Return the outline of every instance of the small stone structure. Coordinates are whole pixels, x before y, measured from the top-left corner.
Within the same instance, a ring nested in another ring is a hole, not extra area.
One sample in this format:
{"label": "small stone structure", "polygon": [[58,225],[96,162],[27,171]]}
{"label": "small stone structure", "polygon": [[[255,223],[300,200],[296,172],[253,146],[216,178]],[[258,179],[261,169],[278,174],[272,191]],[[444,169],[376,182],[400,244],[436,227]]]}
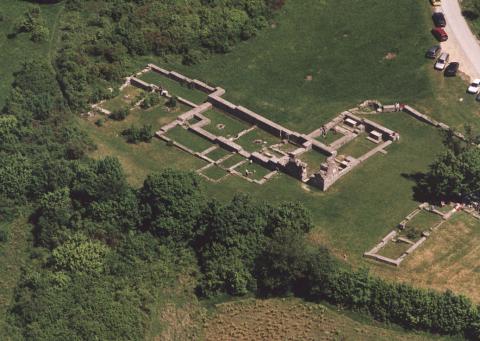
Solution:
{"label": "small stone structure", "polygon": [[[452,209],[445,213],[440,211],[433,206],[427,203],[423,203],[408,215],[399,223],[398,228],[390,232],[376,245],[370,250],[364,253],[364,257],[376,260],[390,265],[399,266],[407,256],[414,252],[417,248],[425,242],[432,232],[436,231],[441,225],[452,217],[456,213],[462,210],[469,213],[462,205],[456,204],[451,204]],[[408,222],[414,218],[418,214],[423,211],[424,211],[441,216],[442,220],[421,233],[421,237],[415,242],[399,235],[405,228]],[[403,243],[410,245],[399,257],[395,259],[383,256],[379,254],[381,251],[387,244],[392,242]]]}

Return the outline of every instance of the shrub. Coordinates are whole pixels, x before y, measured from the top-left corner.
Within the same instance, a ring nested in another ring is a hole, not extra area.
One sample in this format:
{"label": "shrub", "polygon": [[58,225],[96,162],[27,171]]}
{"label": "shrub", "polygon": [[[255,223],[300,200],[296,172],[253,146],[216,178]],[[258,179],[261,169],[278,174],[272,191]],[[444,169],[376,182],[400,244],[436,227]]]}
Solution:
{"label": "shrub", "polygon": [[145,142],[147,143],[150,142],[154,135],[154,133],[153,129],[151,125],[144,125],[140,128],[133,125],[131,127],[122,131],[122,137],[123,135],[126,139],[128,143],[132,143]]}
{"label": "shrub", "polygon": [[121,109],[119,109],[112,112],[109,116],[109,118],[117,121],[121,121],[125,119],[129,114],[129,109],[125,108]]}
{"label": "shrub", "polygon": [[98,127],[100,127],[104,126],[105,122],[105,119],[103,118],[98,119],[95,123]]}
{"label": "shrub", "polygon": [[174,108],[177,107],[177,98],[174,96],[173,96],[167,101],[166,106],[170,108]]}
{"label": "shrub", "polygon": [[144,100],[143,101],[140,106],[143,109],[147,109],[159,104],[161,101],[160,95],[158,93],[154,92],[152,93],[148,93]]}
{"label": "shrub", "polygon": [[4,230],[0,230],[0,242],[3,243],[8,241],[8,232]]}

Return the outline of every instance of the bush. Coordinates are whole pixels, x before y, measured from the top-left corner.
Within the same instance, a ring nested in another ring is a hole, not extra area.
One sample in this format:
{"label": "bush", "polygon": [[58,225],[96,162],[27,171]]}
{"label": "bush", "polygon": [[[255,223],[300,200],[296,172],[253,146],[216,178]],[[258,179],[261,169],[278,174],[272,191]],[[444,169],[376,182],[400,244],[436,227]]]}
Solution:
{"label": "bush", "polygon": [[147,109],[159,104],[161,102],[161,98],[159,93],[154,92],[152,93],[148,93],[146,97],[144,99],[140,106],[143,109]]}
{"label": "bush", "polygon": [[9,238],[8,232],[4,230],[0,230],[0,242],[3,243],[8,241],[8,236]]}
{"label": "bush", "polygon": [[105,122],[105,119],[103,118],[99,119],[94,123],[99,127],[100,127],[104,126]]}
{"label": "bush", "polygon": [[177,98],[174,96],[173,96],[166,102],[166,106],[170,108],[176,108],[177,106]]}
{"label": "bush", "polygon": [[125,119],[129,114],[129,109],[127,108],[122,108],[124,109],[119,109],[112,112],[109,116],[109,118],[117,121],[121,121]]}
{"label": "bush", "polygon": [[144,142],[149,143],[155,134],[151,125],[144,125],[140,128],[133,125],[131,127],[122,131],[122,137],[123,135],[126,139],[128,143],[133,143]]}

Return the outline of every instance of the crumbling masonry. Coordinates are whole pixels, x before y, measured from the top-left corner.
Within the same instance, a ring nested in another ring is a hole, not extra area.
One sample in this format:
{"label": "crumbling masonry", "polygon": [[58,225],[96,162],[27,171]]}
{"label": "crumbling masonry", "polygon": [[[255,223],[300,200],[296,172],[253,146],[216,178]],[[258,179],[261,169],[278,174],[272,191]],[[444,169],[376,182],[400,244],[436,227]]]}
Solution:
{"label": "crumbling masonry", "polygon": [[[179,101],[193,108],[189,111],[178,116],[176,120],[160,128],[156,133],[157,137],[170,142],[181,149],[191,153],[198,157],[211,161],[202,153],[195,153],[167,137],[166,133],[175,127],[180,126],[233,153],[237,153],[245,158],[262,166],[274,172],[280,171],[325,191],[343,176],[350,172],[355,167],[380,151],[385,153],[385,148],[400,138],[399,134],[370,120],[360,117],[349,111],[345,111],[323,126],[308,134],[302,134],[284,127],[242,106],[238,106],[224,99],[225,90],[219,87],[214,88],[203,82],[186,77],[176,72],[165,70],[150,63],[147,68],[135,76],[127,78],[130,85],[139,87],[147,91],[157,91],[169,96],[168,92],[156,85],[145,82],[136,77],[145,72],[152,71],[176,81],[183,83],[208,94],[208,98],[206,102],[199,105],[194,104],[182,98],[178,98]],[[294,144],[297,149],[279,156],[268,153],[256,152],[251,153],[245,150],[234,141],[240,137],[227,138],[213,134],[202,128],[211,123],[209,119],[202,114],[213,108],[216,108],[269,133],[288,143]],[[374,148],[357,159],[351,156],[339,157],[337,150],[363,133],[368,134],[368,139],[375,143]],[[308,165],[299,158],[302,154],[313,150],[326,156],[326,161],[319,165],[316,171],[312,174],[308,174],[307,169]],[[340,136],[336,141],[327,145],[315,139],[332,131]],[[273,175],[268,174],[265,180]]]}

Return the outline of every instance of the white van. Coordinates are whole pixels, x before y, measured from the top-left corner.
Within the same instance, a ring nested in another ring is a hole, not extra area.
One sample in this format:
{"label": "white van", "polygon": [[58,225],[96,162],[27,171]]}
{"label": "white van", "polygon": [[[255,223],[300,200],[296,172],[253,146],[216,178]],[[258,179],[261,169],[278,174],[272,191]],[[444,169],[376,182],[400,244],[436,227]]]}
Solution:
{"label": "white van", "polygon": [[449,60],[449,54],[447,53],[442,53],[435,63],[434,68],[437,70],[443,70],[446,66]]}

